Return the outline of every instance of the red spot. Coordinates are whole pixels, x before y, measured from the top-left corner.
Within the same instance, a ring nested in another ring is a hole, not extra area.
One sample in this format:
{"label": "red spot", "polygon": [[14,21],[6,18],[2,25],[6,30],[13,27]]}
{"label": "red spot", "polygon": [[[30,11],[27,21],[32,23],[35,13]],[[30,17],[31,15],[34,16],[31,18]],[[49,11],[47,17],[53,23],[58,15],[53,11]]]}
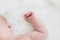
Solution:
{"label": "red spot", "polygon": [[11,28],[11,26],[8,26],[8,28]]}
{"label": "red spot", "polygon": [[32,14],[31,12],[28,16],[28,17],[32,16]]}

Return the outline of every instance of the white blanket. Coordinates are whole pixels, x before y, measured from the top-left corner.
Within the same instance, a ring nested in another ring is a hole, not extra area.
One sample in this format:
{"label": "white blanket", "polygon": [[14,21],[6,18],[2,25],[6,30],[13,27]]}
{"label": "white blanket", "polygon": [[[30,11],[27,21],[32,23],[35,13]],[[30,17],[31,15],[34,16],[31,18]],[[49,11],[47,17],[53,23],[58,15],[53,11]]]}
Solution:
{"label": "white blanket", "polygon": [[24,13],[25,13],[31,10],[42,20],[43,24],[47,27],[49,34],[48,35],[48,39],[46,40],[60,40],[60,3],[59,5],[60,1],[58,0],[0,0],[0,15],[4,15],[2,16],[6,17],[6,19],[10,22],[13,27],[13,31],[14,35],[19,35],[20,33],[20,35],[26,32],[32,31],[33,29],[31,25],[25,21],[23,17]]}

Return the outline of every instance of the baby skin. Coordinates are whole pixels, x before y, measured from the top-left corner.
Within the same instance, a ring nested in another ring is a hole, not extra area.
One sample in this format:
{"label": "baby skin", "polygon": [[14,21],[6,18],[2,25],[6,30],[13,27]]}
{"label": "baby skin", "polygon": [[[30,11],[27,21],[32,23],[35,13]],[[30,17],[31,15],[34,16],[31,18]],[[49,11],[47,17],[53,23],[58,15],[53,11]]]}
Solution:
{"label": "baby skin", "polygon": [[24,19],[31,24],[34,29],[34,31],[33,32],[29,32],[22,35],[19,35],[15,37],[14,36],[12,32],[12,27],[4,17],[0,16],[0,40],[46,40],[47,34],[48,34],[47,30],[42,24],[39,19],[39,18],[36,17],[34,13],[30,11],[31,12],[29,12],[25,14],[24,15]]}

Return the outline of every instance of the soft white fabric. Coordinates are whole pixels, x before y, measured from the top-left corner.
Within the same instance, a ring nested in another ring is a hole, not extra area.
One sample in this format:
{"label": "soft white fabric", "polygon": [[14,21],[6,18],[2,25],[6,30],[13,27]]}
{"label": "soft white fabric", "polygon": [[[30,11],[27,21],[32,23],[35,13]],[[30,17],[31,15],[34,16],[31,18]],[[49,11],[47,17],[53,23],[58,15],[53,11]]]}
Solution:
{"label": "soft white fabric", "polygon": [[49,33],[48,38],[47,40],[60,40],[60,0],[0,0],[0,14],[4,16],[5,18],[6,16],[6,19],[10,22],[13,27],[13,31],[14,35],[17,35],[22,34],[26,32],[31,31],[33,30],[32,26],[23,19],[23,14],[31,10],[41,19],[43,23],[47,28]]}

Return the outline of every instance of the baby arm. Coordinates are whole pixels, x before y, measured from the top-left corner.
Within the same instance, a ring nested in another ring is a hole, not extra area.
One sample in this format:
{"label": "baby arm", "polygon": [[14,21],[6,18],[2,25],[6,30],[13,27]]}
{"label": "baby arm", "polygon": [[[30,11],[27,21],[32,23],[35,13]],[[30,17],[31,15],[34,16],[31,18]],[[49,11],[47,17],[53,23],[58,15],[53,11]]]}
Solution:
{"label": "baby arm", "polygon": [[24,19],[30,23],[34,29],[34,31],[33,32],[29,32],[24,34],[20,36],[17,36],[17,39],[22,40],[20,39],[25,40],[45,40],[47,36],[47,32],[48,34],[47,30],[42,24],[39,19],[40,18],[37,18],[33,12],[29,12],[24,15]]}
{"label": "baby arm", "polygon": [[34,32],[31,32],[30,34],[32,39],[35,40],[45,40],[47,36],[48,33],[46,27],[45,29],[45,25],[44,27],[38,18],[37,18],[33,12],[29,12],[24,15],[26,16],[24,16],[26,21],[30,22],[33,28],[34,28]]}

